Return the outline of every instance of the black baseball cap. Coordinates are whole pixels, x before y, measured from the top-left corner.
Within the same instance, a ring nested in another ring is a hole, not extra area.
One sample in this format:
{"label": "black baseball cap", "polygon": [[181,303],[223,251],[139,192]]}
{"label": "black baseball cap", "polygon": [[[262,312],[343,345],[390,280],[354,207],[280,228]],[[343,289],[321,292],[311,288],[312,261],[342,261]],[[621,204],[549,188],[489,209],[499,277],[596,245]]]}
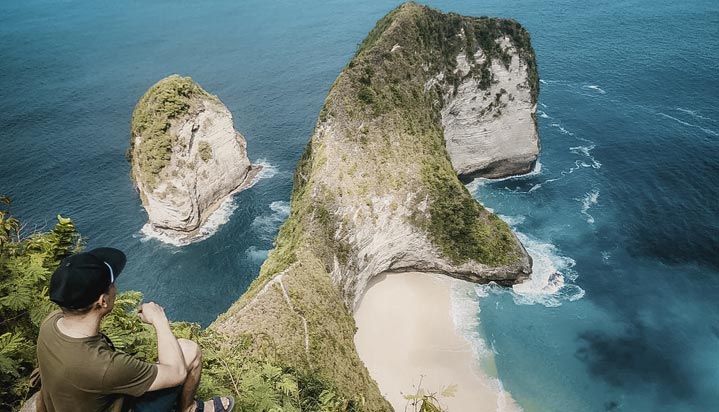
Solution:
{"label": "black baseball cap", "polygon": [[126,256],[122,251],[112,248],[98,248],[89,251],[72,255],[63,259],[51,277],[49,293],[50,300],[65,308],[76,309],[85,308],[98,299],[102,293],[106,292],[109,287],[124,268],[126,261]]}

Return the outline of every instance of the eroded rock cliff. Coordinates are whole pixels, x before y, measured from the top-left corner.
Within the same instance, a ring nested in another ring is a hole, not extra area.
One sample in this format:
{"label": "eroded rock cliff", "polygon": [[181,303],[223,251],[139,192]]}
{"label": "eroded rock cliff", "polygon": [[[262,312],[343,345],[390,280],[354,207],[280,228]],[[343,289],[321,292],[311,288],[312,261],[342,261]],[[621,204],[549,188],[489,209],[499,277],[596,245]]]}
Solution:
{"label": "eroded rock cliff", "polygon": [[131,146],[127,153],[132,165],[131,174],[149,218],[149,223],[153,231],[166,236],[180,243],[187,243],[197,236],[202,225],[213,211],[230,195],[249,186],[260,169],[251,165],[248,159],[245,139],[234,128],[231,114],[217,97],[209,94],[189,78],[172,75],[153,85],[138,102],[133,115],[131,133]]}
{"label": "eroded rock cliff", "polygon": [[[454,167],[461,178],[466,179],[477,176],[496,178],[527,173],[533,169],[539,153],[539,141],[536,122],[537,76],[533,53],[528,45],[527,33],[516,29],[511,36],[506,34],[496,38],[488,49],[464,50],[456,56],[457,65],[453,72],[461,80],[453,85],[442,81],[445,77],[442,71],[426,85],[441,85],[444,106],[441,112],[446,146]],[[510,27],[512,23],[503,23]],[[469,34],[461,33],[463,37]]]}
{"label": "eroded rock cliff", "polygon": [[[532,118],[538,89],[534,59],[527,32],[513,20],[463,17],[407,2],[380,20],[330,89],[311,139],[295,171],[290,212],[258,277],[240,300],[210,326],[230,343],[250,334],[273,342],[273,354],[294,369],[311,371],[329,379],[345,399],[362,400],[367,411],[391,411],[356,353],[353,341],[355,327],[351,312],[372,277],[386,271],[432,271],[476,282],[517,283],[531,274],[531,259],[507,225],[475,201],[459,180],[456,173],[473,173],[477,168],[521,172],[532,167],[538,148],[536,133],[525,139],[497,138],[494,132],[473,133],[470,140],[491,136],[498,144],[527,146],[496,151],[487,164],[450,157],[445,137],[470,126],[455,127],[465,110],[461,100],[480,101],[503,85],[505,74],[522,65],[535,75],[513,80],[520,86],[501,94],[494,107],[477,116],[480,126],[500,132],[515,129],[506,122]],[[534,131],[533,122],[522,127]],[[261,356],[262,348],[255,348],[255,356]],[[473,64],[462,61],[473,55]],[[526,98],[530,104],[513,103]],[[503,114],[490,114],[495,108]],[[450,109],[460,105],[459,113]]]}

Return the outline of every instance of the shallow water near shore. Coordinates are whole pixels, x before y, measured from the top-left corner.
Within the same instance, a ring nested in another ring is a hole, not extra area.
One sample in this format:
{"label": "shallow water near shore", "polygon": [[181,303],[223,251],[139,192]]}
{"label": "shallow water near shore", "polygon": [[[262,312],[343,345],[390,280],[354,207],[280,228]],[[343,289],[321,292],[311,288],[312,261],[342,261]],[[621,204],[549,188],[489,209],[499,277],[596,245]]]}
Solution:
{"label": "shallow water near shore", "polygon": [[[535,260],[533,282],[511,289],[472,285],[469,296],[482,315],[473,321],[471,312],[460,317],[477,350],[492,351],[494,363],[483,366],[498,377],[524,411],[690,411],[719,409],[719,205],[719,122],[717,56],[719,52],[719,4],[709,0],[683,2],[637,0],[623,1],[429,1],[443,11],[517,18],[531,33],[542,81],[537,115],[542,149],[539,170],[527,176],[493,181],[476,181],[467,185],[478,200],[510,222]],[[388,1],[168,1],[111,3],[31,0],[0,4],[0,192],[14,198],[13,212],[32,229],[50,228],[57,213],[73,218],[91,248],[109,244],[127,251],[130,261],[118,281],[120,289],[137,289],[166,307],[170,317],[208,324],[231,305],[257,275],[281,223],[287,216],[294,167],[309,137],[329,87],[377,20],[399,3]],[[148,238],[140,231],[148,219],[130,182],[125,153],[129,140],[129,124],[135,102],[150,85],[173,72],[188,75],[228,105],[238,130],[247,138],[250,160],[270,171],[254,187],[235,196],[212,237],[180,248]],[[455,299],[455,315],[470,306]]]}

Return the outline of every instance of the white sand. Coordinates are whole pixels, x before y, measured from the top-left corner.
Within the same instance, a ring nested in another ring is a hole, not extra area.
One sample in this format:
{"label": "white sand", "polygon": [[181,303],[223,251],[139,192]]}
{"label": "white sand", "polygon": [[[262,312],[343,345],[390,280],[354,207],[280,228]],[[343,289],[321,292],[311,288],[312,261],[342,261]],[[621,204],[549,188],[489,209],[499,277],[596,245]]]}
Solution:
{"label": "white sand", "polygon": [[[407,403],[402,394],[414,393],[422,377],[422,386],[426,391],[439,393],[450,384],[457,384],[457,389],[454,397],[440,398],[441,404],[451,412],[509,411],[518,409],[507,392],[499,391],[499,381],[487,376],[479,369],[471,346],[467,340],[456,331],[451,314],[451,300],[450,289],[453,282],[462,282],[445,276],[419,273],[396,273],[377,276],[370,284],[355,313],[358,330],[355,336],[355,342],[360,356],[377,382],[382,393],[398,412],[404,412]],[[415,410],[408,406],[407,411]]]}

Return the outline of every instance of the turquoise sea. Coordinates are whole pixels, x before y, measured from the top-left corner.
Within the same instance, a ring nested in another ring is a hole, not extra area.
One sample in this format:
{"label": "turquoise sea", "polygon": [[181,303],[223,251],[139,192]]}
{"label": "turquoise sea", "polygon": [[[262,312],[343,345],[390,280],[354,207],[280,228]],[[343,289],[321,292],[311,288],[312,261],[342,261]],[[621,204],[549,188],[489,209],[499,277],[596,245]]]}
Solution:
{"label": "turquoise sea", "polygon": [[[719,410],[719,5],[715,0],[600,0],[593,2],[574,0],[429,1],[442,11],[517,18],[531,33],[542,81],[538,111],[542,151],[539,170],[527,176],[495,181],[478,180],[467,185],[477,199],[509,221],[535,259],[534,282],[514,289],[476,286],[469,298],[479,301],[481,314],[477,328],[495,355],[499,379],[526,412],[616,411],[643,412]],[[281,222],[287,217],[293,169],[306,143],[329,87],[377,20],[399,3],[385,0],[355,1],[158,0],[150,1],[1,0],[0,5],[0,192],[13,197],[15,214],[27,223],[26,232],[50,228],[57,213],[73,218],[91,248],[107,244],[127,250],[130,260],[118,282],[121,289],[136,289],[165,306],[171,318],[209,323],[241,294],[257,274]],[[173,72],[188,75],[222,99],[234,116],[236,128],[246,137],[251,161],[266,164],[264,177],[252,188],[239,194],[220,216],[224,222],[209,239],[180,248],[147,238],[139,231],[148,219],[130,182],[125,153],[129,140],[129,124],[135,102],[150,85]]]}

